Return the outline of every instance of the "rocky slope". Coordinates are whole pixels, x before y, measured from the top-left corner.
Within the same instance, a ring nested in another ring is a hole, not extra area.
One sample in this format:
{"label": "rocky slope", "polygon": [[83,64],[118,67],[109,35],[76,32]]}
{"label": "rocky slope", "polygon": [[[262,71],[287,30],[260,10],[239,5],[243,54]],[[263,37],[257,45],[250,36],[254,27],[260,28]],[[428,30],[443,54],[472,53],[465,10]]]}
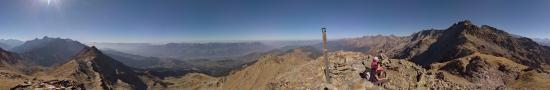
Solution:
{"label": "rocky slope", "polygon": [[147,89],[146,85],[138,76],[132,69],[121,63],[105,55],[98,50],[94,47],[86,47],[75,56],[65,63],[56,67],[48,74],[56,78],[66,78],[70,80],[78,81],[84,84],[85,88],[90,89],[136,89],[140,90],[143,89]]}
{"label": "rocky slope", "polygon": [[0,84],[0,89],[4,90],[12,87],[29,79],[29,76],[28,76],[24,74],[28,73],[26,69],[27,65],[26,65],[22,62],[21,57],[14,53],[6,51],[5,50],[0,48],[0,82],[2,82],[2,84]]}
{"label": "rocky slope", "polygon": [[163,89],[168,83],[161,82],[159,78],[152,75],[148,72],[135,72],[134,70],[120,62],[115,60],[110,57],[105,55],[94,47],[86,47],[66,62],[60,65],[45,69],[46,70],[36,70],[29,74],[21,74],[12,70],[0,70],[0,80],[2,83],[0,89],[33,90],[71,89],[72,90],[99,89],[114,90],[112,89],[123,90],[127,89],[138,90],[143,90],[147,89],[158,90]]}
{"label": "rocky slope", "polygon": [[202,74],[193,73],[180,78],[169,78],[167,81],[175,84],[169,85],[167,89],[206,89],[225,90],[229,89],[240,90],[255,90],[259,89],[266,90],[312,89],[321,89],[325,88],[343,90],[388,89],[392,90],[411,89],[425,90],[428,89],[537,89],[548,88],[550,77],[548,73],[530,69],[526,66],[504,58],[478,53],[455,60],[455,62],[433,64],[434,68],[426,69],[419,65],[407,60],[402,60],[392,59],[389,64],[385,65],[386,71],[386,77],[390,81],[381,85],[375,85],[359,76],[362,71],[369,69],[372,56],[358,52],[337,51],[329,54],[330,66],[330,76],[333,82],[332,84],[326,84],[324,76],[324,71],[323,57],[310,55],[310,51],[296,49],[290,52],[279,54],[269,54],[262,57],[258,62],[243,69],[236,71],[230,75],[223,77],[213,77]]}
{"label": "rocky slope", "polygon": [[[190,89],[205,89],[228,90],[228,89],[237,90],[266,89],[277,89],[275,90],[284,89],[322,89],[326,87],[345,89],[374,88],[382,88],[373,85],[365,80],[360,78],[359,73],[362,69],[363,71],[367,65],[363,65],[362,62],[366,60],[368,56],[359,53],[347,52],[340,52],[332,53],[329,58],[335,63],[339,61],[339,64],[331,64],[331,75],[335,80],[334,84],[329,85],[324,82],[323,65],[322,59],[319,56],[318,52],[312,51],[303,48],[299,48],[286,52],[282,52],[270,53],[263,56],[255,63],[240,70],[236,71],[229,75],[224,77],[213,77],[200,74],[189,74],[181,78],[174,78],[168,79],[168,81],[176,84],[167,87],[173,89],[179,88]],[[346,65],[342,65],[340,63],[346,63]],[[343,66],[346,68],[340,68]]]}
{"label": "rocky slope", "polygon": [[409,60],[426,68],[432,70],[442,71],[447,76],[454,76],[465,79],[452,80],[455,82],[472,82],[473,85],[467,85],[486,89],[509,88],[529,88],[524,86],[511,84],[509,83],[530,83],[521,78],[536,78],[540,80],[531,80],[532,88],[549,88],[543,86],[548,85],[548,66],[550,59],[550,48],[538,44],[531,39],[511,34],[487,25],[477,26],[470,21],[466,20],[456,23],[447,29],[441,30],[425,30],[414,34],[405,38],[405,42],[395,48],[389,50],[394,58]]}
{"label": "rocky slope", "polygon": [[466,20],[455,24],[445,30],[428,30],[417,33],[410,37],[405,47],[399,47],[397,52],[394,51],[396,58],[409,59],[418,64],[425,66],[438,62],[444,62],[473,54],[479,52],[479,53],[491,55],[499,57],[504,57],[514,61],[528,66],[537,68],[550,63],[550,48],[545,46],[540,45],[528,38],[523,37],[519,37],[486,25],[479,27]]}
{"label": "rocky slope", "polygon": [[7,70],[19,72],[23,72],[26,66],[24,63],[22,59],[18,54],[7,51],[1,48],[0,49],[0,70]]}

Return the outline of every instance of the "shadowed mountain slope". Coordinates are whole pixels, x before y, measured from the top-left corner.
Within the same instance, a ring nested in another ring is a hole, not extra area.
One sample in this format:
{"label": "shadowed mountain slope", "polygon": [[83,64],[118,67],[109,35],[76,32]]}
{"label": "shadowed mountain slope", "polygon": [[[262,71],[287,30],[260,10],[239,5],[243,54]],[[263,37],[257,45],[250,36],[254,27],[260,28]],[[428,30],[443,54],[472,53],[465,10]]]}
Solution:
{"label": "shadowed mountain slope", "polygon": [[4,49],[0,48],[0,80],[1,84],[0,85],[0,89],[4,90],[9,89],[14,86],[27,80],[31,78],[26,74],[32,73],[29,70],[33,68],[24,62],[24,61],[18,54],[6,51]]}
{"label": "shadowed mountain slope", "polygon": [[105,55],[94,47],[86,47],[75,56],[73,57],[67,62],[57,67],[53,71],[49,72],[54,76],[61,78],[67,78],[74,79],[78,81],[84,82],[85,87],[89,89],[134,89],[143,90],[148,88],[143,81],[142,81],[132,69],[118,61],[115,60]]}
{"label": "shadowed mountain slope", "polygon": [[28,73],[29,68],[30,69],[27,64],[25,64],[23,60],[18,54],[7,51],[3,50],[5,49],[0,48],[0,70],[4,70],[16,72],[21,73]]}

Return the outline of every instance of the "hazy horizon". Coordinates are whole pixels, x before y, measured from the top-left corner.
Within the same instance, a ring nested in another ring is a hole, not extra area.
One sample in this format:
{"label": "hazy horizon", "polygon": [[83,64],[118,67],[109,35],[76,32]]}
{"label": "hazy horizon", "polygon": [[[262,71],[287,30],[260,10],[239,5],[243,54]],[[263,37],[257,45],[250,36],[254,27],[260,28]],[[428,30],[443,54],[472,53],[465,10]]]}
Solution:
{"label": "hazy horizon", "polygon": [[482,1],[470,0],[450,1],[430,0],[408,1],[399,1],[389,0],[385,1],[367,0],[332,1],[328,0],[306,0],[302,1],[290,0],[265,1],[233,0],[220,1],[208,0],[133,0],[129,3],[124,0],[117,1],[109,0],[5,0],[0,2],[0,38],[5,39],[31,40],[45,36],[67,38],[83,42],[144,43],[212,42],[252,41],[271,40],[320,40],[320,27],[328,27],[328,35],[330,39],[337,39],[376,35],[392,35],[405,36],[426,29],[444,29],[461,20],[470,20],[477,25],[489,25],[510,33],[532,38],[550,38],[550,34],[543,33],[548,30],[550,23],[549,0],[515,1],[490,0]]}

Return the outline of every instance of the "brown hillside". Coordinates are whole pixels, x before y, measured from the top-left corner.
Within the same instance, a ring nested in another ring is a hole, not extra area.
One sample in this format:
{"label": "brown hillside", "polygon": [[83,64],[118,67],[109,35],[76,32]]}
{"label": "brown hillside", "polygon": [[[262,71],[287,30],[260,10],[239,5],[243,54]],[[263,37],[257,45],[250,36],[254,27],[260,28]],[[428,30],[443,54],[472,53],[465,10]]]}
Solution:
{"label": "brown hillside", "polygon": [[396,58],[409,59],[416,63],[424,66],[428,66],[433,63],[444,62],[458,58],[470,55],[477,52],[485,54],[492,55],[499,57],[504,57],[519,63],[532,67],[539,67],[543,65],[549,64],[550,58],[550,48],[540,45],[528,38],[516,36],[486,25],[479,27],[466,20],[457,23],[445,30],[428,30],[417,33],[410,36],[408,42],[404,47],[399,47],[395,48],[396,52],[392,52]]}
{"label": "brown hillside", "polygon": [[25,75],[25,73],[24,69],[25,65],[21,63],[23,62],[22,61],[21,57],[14,53],[6,51],[0,48],[0,82],[1,82],[0,86],[0,90],[4,90],[9,89],[31,78],[27,75]]}
{"label": "brown hillside", "polygon": [[133,70],[121,63],[107,56],[102,54],[97,48],[93,47],[87,47],[75,56],[71,58],[68,62],[57,67],[49,74],[57,78],[67,78],[75,80],[84,83],[86,88],[91,89],[137,89],[147,89],[147,86],[145,84],[137,75]]}

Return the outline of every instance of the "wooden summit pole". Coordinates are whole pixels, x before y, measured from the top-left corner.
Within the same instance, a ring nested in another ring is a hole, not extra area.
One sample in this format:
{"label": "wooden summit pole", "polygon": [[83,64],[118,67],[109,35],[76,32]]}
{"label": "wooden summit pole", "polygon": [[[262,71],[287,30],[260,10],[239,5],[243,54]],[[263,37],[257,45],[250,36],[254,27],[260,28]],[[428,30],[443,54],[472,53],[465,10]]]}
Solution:
{"label": "wooden summit pole", "polygon": [[329,76],[329,67],[328,54],[327,56],[328,52],[327,45],[326,28],[324,27],[320,30],[322,30],[323,38],[323,51],[324,55],[325,69],[325,76],[328,83],[331,84],[331,80]]}

